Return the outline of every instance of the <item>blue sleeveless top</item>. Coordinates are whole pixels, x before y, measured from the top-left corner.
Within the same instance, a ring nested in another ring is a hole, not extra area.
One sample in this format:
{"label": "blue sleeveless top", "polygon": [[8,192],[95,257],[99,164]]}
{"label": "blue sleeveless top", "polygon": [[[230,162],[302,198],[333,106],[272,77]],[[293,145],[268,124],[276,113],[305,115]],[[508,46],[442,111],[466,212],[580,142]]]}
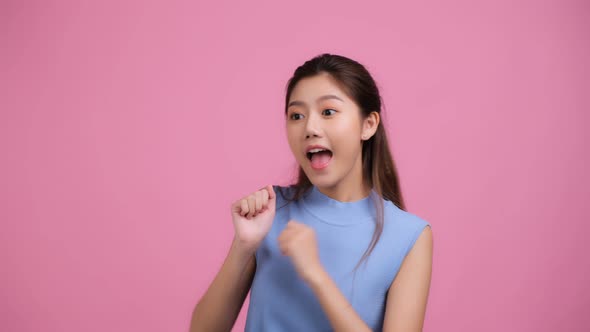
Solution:
{"label": "blue sleeveless top", "polygon": [[[252,284],[245,328],[245,332],[284,331],[331,331],[332,327],[313,291],[298,275],[289,257],[281,254],[277,239],[289,220],[293,219],[311,227],[315,230],[321,264],[359,315],[373,331],[382,331],[386,297],[391,285],[404,259],[425,227],[430,224],[417,216],[400,209],[392,202],[382,199],[384,206],[384,225],[382,234],[372,252],[354,272],[353,270],[370,244],[375,228],[376,209],[372,199],[377,196],[374,190],[368,197],[352,202],[342,202],[322,194],[315,185],[299,200],[288,203],[278,190],[279,186],[273,186],[276,194],[276,215],[270,230],[256,250],[256,271]],[[281,187],[286,197],[291,198],[294,189],[290,187]]]}

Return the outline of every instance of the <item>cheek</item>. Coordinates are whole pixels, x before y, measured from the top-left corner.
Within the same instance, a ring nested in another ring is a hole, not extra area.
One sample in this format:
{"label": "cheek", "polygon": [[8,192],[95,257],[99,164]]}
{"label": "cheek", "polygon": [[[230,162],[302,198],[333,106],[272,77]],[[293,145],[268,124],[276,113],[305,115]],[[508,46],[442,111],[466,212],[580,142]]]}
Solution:
{"label": "cheek", "polygon": [[341,136],[345,136],[349,139],[355,140],[358,137],[360,141],[361,129],[361,124],[356,119],[349,117],[343,117],[338,120],[341,120],[334,123],[332,128],[335,134]]}
{"label": "cheek", "polygon": [[338,159],[351,161],[356,159],[359,153],[361,153],[362,149],[360,138],[360,133],[359,129],[355,126],[345,126],[340,130],[333,132],[331,139],[334,143],[334,149]]}
{"label": "cheek", "polygon": [[291,130],[287,129],[287,140],[290,148],[293,154],[298,158],[299,156],[297,152],[298,151],[300,150],[300,146],[295,133]]}

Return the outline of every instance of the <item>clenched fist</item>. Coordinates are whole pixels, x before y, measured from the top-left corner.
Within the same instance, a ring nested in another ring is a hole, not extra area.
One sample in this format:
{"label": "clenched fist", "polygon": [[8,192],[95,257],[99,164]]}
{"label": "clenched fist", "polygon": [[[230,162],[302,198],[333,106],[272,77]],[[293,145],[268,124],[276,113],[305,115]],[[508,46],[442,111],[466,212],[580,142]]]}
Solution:
{"label": "clenched fist", "polygon": [[234,223],[235,238],[241,245],[251,251],[255,251],[270,229],[275,216],[276,200],[276,196],[272,185],[267,185],[266,187],[259,190],[234,202],[231,206],[233,225]]}
{"label": "clenched fist", "polygon": [[323,269],[319,257],[317,246],[317,242],[314,229],[305,224],[290,220],[278,238],[279,247],[282,254],[290,257],[299,275],[304,281],[308,282],[321,273]]}

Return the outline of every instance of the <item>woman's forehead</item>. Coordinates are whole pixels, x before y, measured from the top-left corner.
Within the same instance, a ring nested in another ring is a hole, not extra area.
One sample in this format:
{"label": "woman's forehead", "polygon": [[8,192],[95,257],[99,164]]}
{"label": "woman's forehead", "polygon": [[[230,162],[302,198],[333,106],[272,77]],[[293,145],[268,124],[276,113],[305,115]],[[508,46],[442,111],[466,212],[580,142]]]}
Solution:
{"label": "woman's forehead", "polygon": [[349,98],[334,80],[326,75],[316,75],[316,76],[305,78],[298,82],[290,95],[289,106],[293,105],[303,105],[319,103],[325,100],[331,100],[346,104],[350,102]]}

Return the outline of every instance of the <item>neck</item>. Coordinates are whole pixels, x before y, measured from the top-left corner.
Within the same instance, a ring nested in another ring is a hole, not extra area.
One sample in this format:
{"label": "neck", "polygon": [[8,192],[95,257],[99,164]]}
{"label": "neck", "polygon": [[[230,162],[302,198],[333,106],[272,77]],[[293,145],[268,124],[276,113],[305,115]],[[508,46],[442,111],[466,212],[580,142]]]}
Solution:
{"label": "neck", "polygon": [[318,190],[322,193],[331,198],[341,202],[352,202],[360,200],[367,197],[370,192],[370,188],[366,187],[361,189],[356,190],[352,189],[350,190],[344,189],[340,187],[335,186],[333,187],[318,187]]}

